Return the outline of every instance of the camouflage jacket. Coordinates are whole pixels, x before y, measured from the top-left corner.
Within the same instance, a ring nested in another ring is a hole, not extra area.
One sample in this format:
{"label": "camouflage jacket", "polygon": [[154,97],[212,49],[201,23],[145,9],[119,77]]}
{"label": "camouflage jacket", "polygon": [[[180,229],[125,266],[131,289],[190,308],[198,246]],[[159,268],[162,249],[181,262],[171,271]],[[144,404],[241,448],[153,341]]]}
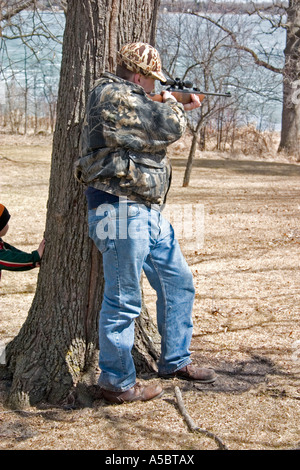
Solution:
{"label": "camouflage jacket", "polygon": [[169,188],[171,177],[171,166],[166,154],[167,146],[179,139],[185,130],[186,120],[183,106],[172,99],[168,99],[164,104],[152,101],[140,86],[124,80],[110,73],[104,73],[90,92],[81,138],[81,156],[75,164],[75,176],[82,183],[119,196],[124,196],[147,205],[164,203]]}

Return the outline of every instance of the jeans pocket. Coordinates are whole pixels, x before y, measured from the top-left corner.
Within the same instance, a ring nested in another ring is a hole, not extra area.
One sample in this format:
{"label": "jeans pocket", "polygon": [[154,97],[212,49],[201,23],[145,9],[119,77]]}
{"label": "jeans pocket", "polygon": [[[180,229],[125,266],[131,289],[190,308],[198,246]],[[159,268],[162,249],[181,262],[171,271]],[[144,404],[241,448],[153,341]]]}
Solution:
{"label": "jeans pocket", "polygon": [[128,207],[127,216],[128,218],[132,218],[138,216],[140,213],[140,208],[138,204],[129,204]]}
{"label": "jeans pocket", "polygon": [[105,217],[96,215],[96,210],[94,210],[89,213],[88,222],[89,236],[93,241],[98,249],[102,254],[109,248],[109,240],[110,242],[109,234],[104,232],[101,228],[102,221],[103,221]]}
{"label": "jeans pocket", "polygon": [[93,216],[89,217],[89,235],[101,252],[102,253],[112,246],[114,240],[124,240],[130,238],[147,238],[148,230],[148,212],[143,211],[140,205],[136,203],[126,202],[114,203],[109,206],[105,205],[102,209],[100,205],[97,209],[97,215],[93,214]]}
{"label": "jeans pocket", "polygon": [[116,203],[111,205],[111,209],[108,211],[107,215],[110,220],[114,220],[127,219],[133,218],[139,216],[140,212],[140,208],[139,204],[135,203],[131,203],[127,201],[122,202]]}

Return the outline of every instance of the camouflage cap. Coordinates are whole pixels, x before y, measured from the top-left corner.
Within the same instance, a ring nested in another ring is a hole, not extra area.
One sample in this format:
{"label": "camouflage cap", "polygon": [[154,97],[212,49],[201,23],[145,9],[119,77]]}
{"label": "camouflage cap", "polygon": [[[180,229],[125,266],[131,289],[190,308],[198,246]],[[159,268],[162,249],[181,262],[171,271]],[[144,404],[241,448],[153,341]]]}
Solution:
{"label": "camouflage cap", "polygon": [[123,65],[129,70],[136,73],[141,73],[146,76],[165,82],[166,79],[161,70],[161,60],[158,52],[155,48],[150,45],[146,43],[139,42],[137,43],[133,43],[127,44],[121,48],[117,56],[117,61],[118,65]]}

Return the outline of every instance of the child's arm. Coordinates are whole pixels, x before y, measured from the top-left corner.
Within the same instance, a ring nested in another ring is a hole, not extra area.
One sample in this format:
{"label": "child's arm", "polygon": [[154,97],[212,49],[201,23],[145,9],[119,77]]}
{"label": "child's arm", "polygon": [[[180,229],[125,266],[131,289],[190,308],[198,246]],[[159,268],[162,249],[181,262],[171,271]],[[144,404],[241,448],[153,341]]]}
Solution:
{"label": "child's arm", "polygon": [[40,262],[41,258],[37,249],[31,253],[27,253],[20,250],[4,242],[4,249],[0,249],[0,270],[20,271],[24,271],[32,269],[36,267]]}

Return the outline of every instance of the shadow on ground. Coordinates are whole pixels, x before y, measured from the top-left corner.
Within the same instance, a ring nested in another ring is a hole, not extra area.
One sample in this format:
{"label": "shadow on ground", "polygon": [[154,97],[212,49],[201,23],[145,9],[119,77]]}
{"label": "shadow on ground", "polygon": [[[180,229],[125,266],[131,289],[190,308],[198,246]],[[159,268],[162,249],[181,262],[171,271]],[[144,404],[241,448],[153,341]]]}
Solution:
{"label": "shadow on ground", "polygon": [[[300,176],[300,166],[296,164],[273,162],[246,160],[216,159],[195,159],[193,162],[193,167],[198,168],[209,168],[226,170],[238,173],[247,174],[277,176]],[[171,158],[173,167],[186,167],[187,161],[184,159],[177,158],[172,160]]]}

